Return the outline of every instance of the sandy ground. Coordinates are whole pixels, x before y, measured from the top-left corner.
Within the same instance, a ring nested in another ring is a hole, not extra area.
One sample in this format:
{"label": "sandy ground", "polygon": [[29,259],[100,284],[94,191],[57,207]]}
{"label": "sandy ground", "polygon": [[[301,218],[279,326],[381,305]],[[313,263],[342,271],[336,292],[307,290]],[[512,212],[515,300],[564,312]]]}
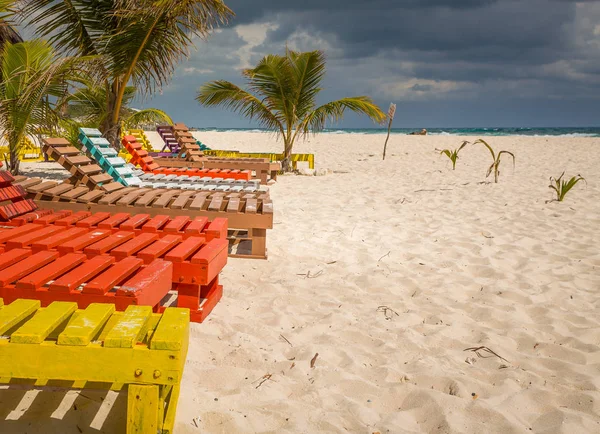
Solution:
{"label": "sandy ground", "polygon": [[[270,189],[275,207],[275,228],[268,233],[269,261],[231,259],[222,274],[225,296],[205,324],[192,324],[190,347],[177,414],[176,433],[420,433],[600,433],[600,156],[600,138],[488,138],[493,147],[516,153],[516,168],[505,158],[499,184],[484,182],[491,156],[482,146],[464,148],[455,169],[434,148],[458,147],[463,138],[454,136],[391,136],[386,162],[380,161],[384,135],[327,134],[298,145],[296,151],[316,153],[317,168],[331,171],[325,176],[284,176]],[[22,411],[22,393],[1,391],[0,432],[113,433],[123,426],[125,399],[112,394],[40,396],[29,409]],[[200,140],[214,148],[280,152],[281,145],[270,135],[257,133],[201,133]],[[569,176],[581,173],[588,181],[577,185],[562,203],[552,202],[548,179],[565,170]],[[97,414],[110,413],[105,421]]]}

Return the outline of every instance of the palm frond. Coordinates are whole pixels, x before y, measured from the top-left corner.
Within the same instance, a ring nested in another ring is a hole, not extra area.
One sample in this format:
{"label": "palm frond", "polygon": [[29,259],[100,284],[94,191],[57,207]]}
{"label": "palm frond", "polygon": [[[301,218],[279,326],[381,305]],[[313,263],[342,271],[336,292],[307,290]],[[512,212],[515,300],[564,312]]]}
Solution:
{"label": "palm frond", "polygon": [[298,119],[302,119],[314,109],[317,94],[323,89],[320,86],[325,74],[326,59],[323,51],[313,51],[300,53],[293,51],[287,51],[286,55],[291,68],[291,77],[295,91],[294,95],[295,113]]}
{"label": "palm frond", "polygon": [[283,124],[284,120],[279,116],[271,111],[265,104],[252,94],[227,81],[221,80],[205,83],[199,90],[196,98],[198,102],[206,106],[221,106],[234,112],[239,113],[248,118],[257,120],[261,126],[270,129],[278,130],[283,134]]}
{"label": "palm frond", "polygon": [[149,108],[147,109],[135,111],[128,117],[123,121],[124,127],[127,129],[140,127],[144,125],[151,124],[162,124],[166,123],[172,125],[174,123],[170,116],[165,112],[161,110],[153,108]]}
{"label": "palm frond", "polygon": [[248,80],[249,90],[261,97],[263,103],[270,111],[279,113],[281,118],[289,129],[294,125],[296,117],[294,106],[294,84],[291,78],[291,68],[289,63],[285,57],[276,55],[266,55],[255,68],[243,70],[243,74]]}
{"label": "palm frond", "polygon": [[341,120],[346,109],[348,109],[354,112],[367,115],[376,123],[380,123],[386,116],[376,104],[368,96],[353,97],[345,98],[322,105],[306,116],[299,128],[300,134],[307,135],[311,132],[320,132],[325,128],[327,121],[335,123]]}

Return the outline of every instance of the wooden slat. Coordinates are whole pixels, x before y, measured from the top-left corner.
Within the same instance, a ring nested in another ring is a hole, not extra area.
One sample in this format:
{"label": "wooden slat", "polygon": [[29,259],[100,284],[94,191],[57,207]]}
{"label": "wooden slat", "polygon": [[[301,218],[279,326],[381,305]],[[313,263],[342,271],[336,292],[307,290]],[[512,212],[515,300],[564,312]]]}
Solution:
{"label": "wooden slat", "polygon": [[229,200],[226,211],[229,212],[239,212],[240,206],[240,201],[239,197],[233,197],[229,199]]}
{"label": "wooden slat", "polygon": [[62,198],[70,200],[77,198],[89,192],[89,188],[84,186],[82,186],[73,189],[67,192],[60,195],[61,197]]}
{"label": "wooden slat", "polygon": [[[126,187],[120,183],[115,181],[115,182],[104,183],[101,187],[101,189],[108,193],[111,193],[122,189]],[[111,175],[106,175],[109,176]]]}
{"label": "wooden slat", "polygon": [[165,207],[167,206],[175,195],[180,192],[179,190],[177,191],[167,191],[162,194],[156,199],[152,205],[152,207],[160,208]]}
{"label": "wooden slat", "polygon": [[187,309],[175,308],[167,308],[164,313],[151,339],[150,348],[157,350],[165,350],[178,351],[187,346],[189,329],[188,322],[184,320],[189,316]]}
{"label": "wooden slat", "polygon": [[45,181],[32,186],[27,188],[27,191],[31,193],[37,193],[42,192],[51,188],[52,188],[58,184],[56,181]]}
{"label": "wooden slat", "polygon": [[184,208],[186,204],[190,201],[190,197],[196,192],[190,191],[186,191],[188,192],[183,191],[173,202],[170,207],[173,209],[180,209]]}
{"label": "wooden slat", "polygon": [[19,299],[7,306],[4,306],[0,311],[0,336],[25,319],[30,316],[40,308],[40,301],[36,300],[31,300]]}
{"label": "wooden slat", "polygon": [[203,207],[208,197],[208,193],[198,193],[193,200],[189,207],[190,210],[199,210],[203,209]]}
{"label": "wooden slat", "polygon": [[32,186],[40,184],[43,181],[39,178],[27,178],[25,179],[17,182],[13,182],[13,185],[19,185],[26,189],[27,190]]}
{"label": "wooden slat", "polygon": [[112,182],[113,178],[109,175],[105,173],[102,173],[102,174],[91,176],[90,179],[94,184],[107,183]]}
{"label": "wooden slat", "polygon": [[121,198],[116,202],[116,204],[122,206],[126,206],[131,204],[135,202],[138,198],[150,190],[143,188],[137,188],[136,190],[132,191]]}
{"label": "wooden slat", "polygon": [[11,335],[11,343],[32,344],[39,344],[45,340],[47,336],[63,323],[68,320],[73,313],[77,310],[77,303],[73,302],[53,302],[46,308],[37,312],[35,316]]}
{"label": "wooden slat", "polygon": [[91,304],[73,320],[69,324],[65,329],[58,337],[57,345],[86,346],[98,335],[102,327],[115,311],[115,304],[94,303]]}
{"label": "wooden slat", "polygon": [[115,348],[133,348],[138,342],[142,342],[148,330],[149,320],[152,314],[152,307],[148,306],[140,306],[130,305],[126,310],[118,323],[111,330],[105,338],[104,343],[104,347]]}
{"label": "wooden slat", "polygon": [[147,206],[158,196],[167,191],[167,190],[162,189],[158,189],[156,190],[152,190],[146,193],[134,203],[137,206]]}
{"label": "wooden slat", "polygon": [[75,166],[87,165],[91,163],[92,160],[88,157],[84,155],[76,155],[74,156],[69,156],[65,157],[65,160],[72,165]]}
{"label": "wooden slat", "polygon": [[103,191],[99,190],[93,190],[83,195],[78,197],[76,201],[86,203],[90,202],[94,202],[97,199],[101,197],[105,194]]}
{"label": "wooden slat", "polygon": [[58,196],[71,190],[76,186],[73,186],[75,185],[62,183],[56,186],[46,190],[44,190],[44,194],[52,195],[54,196]]}
{"label": "wooden slat", "polygon": [[127,188],[121,189],[114,192],[110,193],[99,199],[98,203],[101,204],[112,204],[122,197],[134,190],[135,190],[135,188],[129,187]]}
{"label": "wooden slat", "polygon": [[249,214],[255,214],[257,211],[257,200],[252,198],[253,199],[247,199],[246,201],[246,205],[245,212]]}
{"label": "wooden slat", "polygon": [[77,171],[85,175],[96,174],[102,172],[102,168],[96,164],[87,164],[89,165],[79,166]]}

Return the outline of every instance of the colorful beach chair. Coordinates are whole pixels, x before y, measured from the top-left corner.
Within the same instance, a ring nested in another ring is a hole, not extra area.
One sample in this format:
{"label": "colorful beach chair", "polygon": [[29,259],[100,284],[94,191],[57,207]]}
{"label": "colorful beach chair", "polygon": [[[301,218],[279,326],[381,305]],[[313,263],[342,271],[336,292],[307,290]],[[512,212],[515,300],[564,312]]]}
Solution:
{"label": "colorful beach chair", "polygon": [[5,338],[0,340],[0,381],[9,385],[27,380],[35,387],[43,387],[57,381],[68,384],[69,388],[80,389],[91,387],[127,391],[127,433],[172,434],[189,340],[189,314],[187,309],[168,308],[161,314],[153,313],[151,307],[131,305],[123,312],[116,312],[113,304],[91,304],[84,309],[78,309],[75,302],[54,302],[43,308],[38,300],[18,299],[7,305],[0,297],[0,333]]}

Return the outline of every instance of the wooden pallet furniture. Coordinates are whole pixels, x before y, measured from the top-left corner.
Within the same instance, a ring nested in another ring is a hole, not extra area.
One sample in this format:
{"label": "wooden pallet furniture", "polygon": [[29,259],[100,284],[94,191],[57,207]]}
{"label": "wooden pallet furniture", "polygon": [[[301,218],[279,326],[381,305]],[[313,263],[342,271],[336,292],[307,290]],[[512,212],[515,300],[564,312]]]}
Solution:
{"label": "wooden pallet furniture", "polygon": [[150,142],[145,133],[143,129],[130,129],[122,131],[121,137],[132,135],[136,138],[137,142],[142,143],[143,149],[149,152],[153,152],[154,150]]}
{"label": "wooden pallet furniture", "polygon": [[107,140],[103,138],[99,130],[92,128],[79,128],[79,141],[86,150],[96,161],[101,168],[116,181],[126,186],[138,186],[143,183],[138,177],[133,174],[131,168],[127,167],[125,160],[118,156],[117,151],[112,148]]}
{"label": "wooden pallet furniture", "polygon": [[143,145],[137,141],[135,136],[130,135],[122,137],[122,144],[132,156],[130,162],[135,165],[139,166],[144,172],[149,172],[157,174],[184,176],[196,176],[216,178],[245,180],[248,181],[251,179],[251,172],[248,170],[233,170],[229,169],[221,170],[218,169],[214,170],[207,169],[182,166],[183,167],[161,167],[147,151],[143,149]]}
{"label": "wooden pallet furniture", "polygon": [[54,302],[43,308],[37,300],[18,299],[7,305],[0,298],[0,335],[7,337],[0,340],[0,381],[9,385],[29,382],[32,388],[41,388],[59,382],[72,389],[99,388],[127,391],[127,433],[156,433],[169,434],[173,432],[177,405],[189,341],[189,314],[186,309],[168,308],[161,314],[156,314],[147,306],[130,306],[123,312],[116,312],[114,305],[93,303],[84,309],[78,309],[75,302]]}
{"label": "wooden pallet furniture", "polygon": [[[203,216],[194,220],[184,216],[172,219],[165,216],[150,218],[147,214],[130,215],[126,213],[118,214],[60,211],[0,231],[0,273],[6,277],[0,279],[0,295],[7,299],[32,298],[41,300],[43,305],[53,301],[76,301],[82,308],[93,302],[115,303],[120,310],[131,304],[147,304],[158,310],[164,309],[166,303],[189,308],[192,321],[201,322],[209,315],[221,298],[223,289],[218,276],[227,262],[227,220],[223,219],[209,223]],[[140,280],[134,290],[126,291],[121,288],[134,287],[133,283],[122,283],[136,272],[134,279]],[[35,283],[17,281],[25,271]],[[81,291],[79,286],[89,281],[101,283],[95,285],[86,284]],[[122,289],[113,290],[116,285]],[[159,271],[167,274],[159,275]]]}
{"label": "wooden pallet furniture", "polygon": [[[267,259],[266,242],[266,231],[273,228],[273,205],[268,192],[246,193],[235,193],[211,191],[176,190],[142,188],[130,187],[110,193],[98,190],[84,191],[69,184],[46,181],[39,178],[23,178],[18,179],[14,184],[22,186],[28,192],[28,198],[33,199],[39,207],[45,209],[118,213],[127,212],[134,214],[143,213],[153,217],[158,215],[199,217],[206,217],[211,220],[221,217],[228,219],[230,249],[232,257],[255,258]],[[247,252],[240,252],[240,244],[251,244],[251,249]]]}
{"label": "wooden pallet furniture", "polygon": [[154,153],[153,156],[168,156],[172,154],[177,154],[179,151],[179,143],[175,137],[172,125],[160,125],[155,128],[157,132],[165,144],[159,153]]}
{"label": "wooden pallet furniture", "polygon": [[[183,123],[178,123],[170,128],[170,134],[177,140],[178,146],[178,152],[176,156],[156,158],[153,162],[158,164],[163,167],[180,167],[178,168],[190,167],[210,169],[250,170],[255,173],[254,177],[261,180],[261,183],[265,185],[270,180],[276,181],[278,172],[281,171],[281,164],[277,162],[272,162],[268,159],[257,159],[245,158],[247,159],[209,158],[205,157],[203,151],[200,150],[200,146],[187,127]],[[160,130],[166,135],[169,128],[163,127]]]}
{"label": "wooden pallet furniture", "polygon": [[78,186],[84,186],[90,189],[101,189],[108,192],[115,191],[126,187],[121,183],[114,180],[112,176],[105,172],[103,168],[90,158],[82,154],[80,150],[74,147],[64,138],[45,138],[43,141],[43,150],[47,155],[65,168],[72,176],[68,182]]}
{"label": "wooden pallet furniture", "polygon": [[[252,153],[235,151],[225,150],[211,150],[204,150],[205,155],[208,157],[233,158],[255,158],[262,159],[266,158],[275,162],[282,162],[284,158],[284,154],[280,153]],[[298,162],[307,162],[309,169],[315,169],[315,161],[314,154],[291,154],[290,159],[292,164],[292,168],[296,171]]]}
{"label": "wooden pallet furniture", "polygon": [[204,157],[206,161],[196,162],[192,162],[176,157],[162,157],[152,160],[160,166],[175,168],[187,168],[194,167],[209,170],[216,170],[225,171],[223,170],[249,171],[253,173],[252,177],[261,181],[261,184],[266,185],[270,180],[277,181],[277,175],[281,170],[281,164],[278,162],[272,162],[268,159],[242,158],[232,158]]}
{"label": "wooden pallet furniture", "polygon": [[7,221],[13,218],[33,211],[37,209],[37,205],[32,200],[25,197],[27,193],[23,187],[17,185],[13,186],[14,178],[8,171],[0,171],[0,221]]}

